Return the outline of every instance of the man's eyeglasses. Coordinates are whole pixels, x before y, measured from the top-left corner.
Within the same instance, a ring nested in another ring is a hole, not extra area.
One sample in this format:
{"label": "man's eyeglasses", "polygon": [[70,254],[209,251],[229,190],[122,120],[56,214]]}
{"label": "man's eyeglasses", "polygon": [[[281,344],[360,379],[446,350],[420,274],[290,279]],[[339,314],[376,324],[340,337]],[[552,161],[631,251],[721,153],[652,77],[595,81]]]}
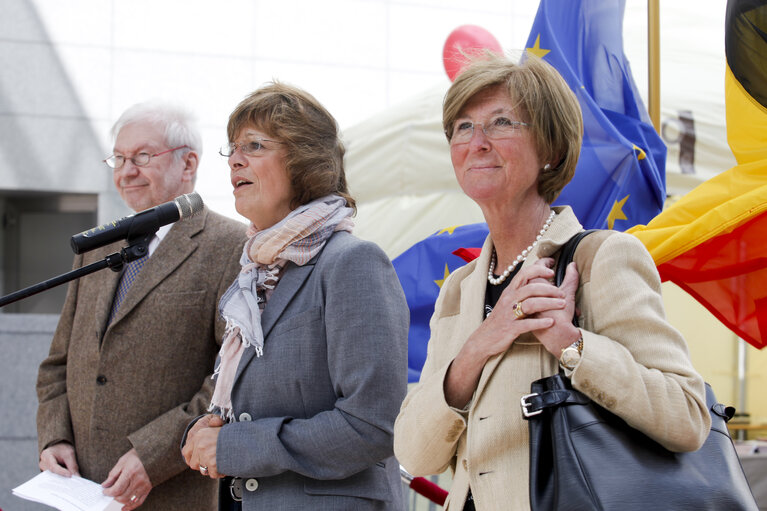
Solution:
{"label": "man's eyeglasses", "polygon": [[219,154],[225,157],[230,157],[235,153],[238,147],[240,148],[243,154],[250,156],[259,156],[263,155],[265,150],[269,149],[263,145],[263,142],[282,143],[274,140],[260,138],[256,138],[238,144],[233,142],[222,146],[219,150]]}
{"label": "man's eyeglasses", "polygon": [[159,156],[181,149],[189,147],[187,145],[183,145],[154,154],[144,153],[144,152],[137,154],[132,157],[128,158],[122,155],[113,155],[103,160],[109,167],[115,170],[119,170],[125,164],[126,160],[130,160],[135,166],[143,167],[149,164],[151,158]]}
{"label": "man's eyeglasses", "polygon": [[480,126],[488,139],[495,140],[513,138],[517,136],[521,133],[522,127],[528,127],[530,124],[519,121],[513,121],[505,117],[497,117],[486,123],[473,123],[469,121],[465,121],[457,122],[450,137],[450,145],[469,143],[473,136],[475,126]]}

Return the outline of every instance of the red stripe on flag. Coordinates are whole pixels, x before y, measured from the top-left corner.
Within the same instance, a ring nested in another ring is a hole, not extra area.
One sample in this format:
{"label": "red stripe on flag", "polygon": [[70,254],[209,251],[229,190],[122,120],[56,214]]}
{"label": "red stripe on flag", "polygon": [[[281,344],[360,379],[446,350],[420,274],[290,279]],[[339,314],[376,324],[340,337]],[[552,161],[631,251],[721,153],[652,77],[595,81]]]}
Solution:
{"label": "red stripe on flag", "polygon": [[736,334],[757,348],[763,348],[767,343],[767,213],[762,213],[728,233],[719,235],[704,242],[658,267],[662,280],[674,282],[691,295]]}
{"label": "red stripe on flag", "polygon": [[471,262],[479,256],[481,252],[481,247],[462,247],[453,251],[452,254],[457,256],[463,259],[467,263]]}

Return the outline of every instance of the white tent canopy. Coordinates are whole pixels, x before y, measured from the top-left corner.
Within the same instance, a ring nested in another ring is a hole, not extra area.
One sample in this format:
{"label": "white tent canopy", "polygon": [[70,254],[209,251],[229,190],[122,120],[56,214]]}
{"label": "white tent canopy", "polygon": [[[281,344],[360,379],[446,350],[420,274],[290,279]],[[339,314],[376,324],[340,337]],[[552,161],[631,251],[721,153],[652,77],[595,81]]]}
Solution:
{"label": "white tent canopy", "polygon": [[478,206],[464,195],[457,184],[450,159],[448,145],[442,130],[441,107],[443,96],[449,85],[446,77],[445,82],[346,131],[344,137],[347,147],[346,168],[352,194],[358,202],[355,232],[358,236],[377,242],[392,259],[421,239],[444,227],[484,221]]}

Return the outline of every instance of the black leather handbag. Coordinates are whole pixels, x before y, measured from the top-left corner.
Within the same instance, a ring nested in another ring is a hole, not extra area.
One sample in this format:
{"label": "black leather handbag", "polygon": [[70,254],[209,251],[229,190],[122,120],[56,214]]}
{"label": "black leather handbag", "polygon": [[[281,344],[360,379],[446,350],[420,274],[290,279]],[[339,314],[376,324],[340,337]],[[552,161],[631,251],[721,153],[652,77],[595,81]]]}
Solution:
{"label": "black leather handbag", "polygon": [[[711,431],[704,445],[696,452],[676,453],[669,451],[571,387],[569,379],[561,373],[532,382],[530,394],[522,398],[522,413],[528,421],[530,441],[530,502],[532,511],[567,510],[754,510],[758,509],[725,424],[735,410],[718,403],[710,386],[706,385],[706,399],[712,421]],[[578,243],[587,232],[575,236],[563,249],[558,266],[557,279],[561,279]]]}

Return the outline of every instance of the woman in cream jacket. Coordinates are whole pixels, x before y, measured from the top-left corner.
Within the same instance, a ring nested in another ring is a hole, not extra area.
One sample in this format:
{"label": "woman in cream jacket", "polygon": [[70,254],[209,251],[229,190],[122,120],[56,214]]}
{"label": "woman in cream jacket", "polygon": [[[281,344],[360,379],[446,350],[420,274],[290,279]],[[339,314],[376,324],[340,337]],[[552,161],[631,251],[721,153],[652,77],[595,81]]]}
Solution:
{"label": "woman in cream jacket", "polygon": [[[559,248],[582,227],[570,208],[549,206],[574,174],[582,138],[582,119],[577,100],[560,75],[545,62],[530,56],[520,65],[498,56],[475,62],[455,80],[444,100],[443,122],[457,179],[464,192],[481,207],[490,231],[479,258],[451,274],[442,287],[431,322],[431,337],[421,379],[405,400],[395,425],[395,454],[404,468],[414,475],[438,474],[450,467],[455,474],[446,506],[448,510],[529,510],[529,466],[528,429],[518,404],[534,380],[557,373],[562,366],[574,387],[672,451],[692,451],[704,443],[711,421],[705,406],[703,379],[693,370],[684,338],[665,320],[658,274],[650,255],[634,236],[606,231],[586,238],[577,254],[590,253],[591,258],[570,265],[561,288],[550,283]],[[580,315],[580,329],[571,324],[576,305]]]}

